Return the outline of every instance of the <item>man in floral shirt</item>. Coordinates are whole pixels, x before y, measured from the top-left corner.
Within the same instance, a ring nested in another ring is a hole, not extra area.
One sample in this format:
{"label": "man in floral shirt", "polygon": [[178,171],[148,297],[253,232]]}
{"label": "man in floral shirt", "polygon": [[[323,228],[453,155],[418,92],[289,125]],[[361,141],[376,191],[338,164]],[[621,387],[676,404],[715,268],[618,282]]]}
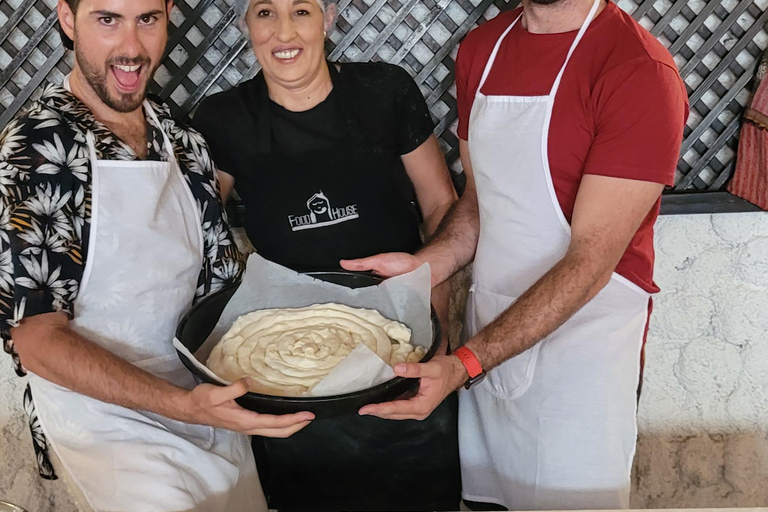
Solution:
{"label": "man in floral shirt", "polygon": [[83,510],[204,511],[235,511],[266,509],[245,434],[287,437],[313,419],[308,413],[277,417],[245,411],[233,401],[248,389],[244,380],[225,387],[198,385],[179,361],[172,346],[173,330],[183,312],[195,301],[239,279],[244,265],[229,230],[208,148],[199,133],[175,123],[165,105],[145,100],[145,91],[166,46],[169,3],[159,0],[69,0],[59,4],[59,20],[77,55],[74,69],[63,85],[46,85],[30,108],[8,124],[0,135],[0,335],[20,377],[29,372],[30,383],[24,396],[42,477],[53,478],[64,472]]}
{"label": "man in floral shirt", "polygon": [[[41,91],[40,96],[24,113],[10,122],[0,135],[0,325],[6,351],[13,356],[17,374],[25,375],[9,332],[23,317],[58,311],[65,312],[71,317],[85,263],[90,229],[92,177],[85,138],[88,131],[95,134],[96,152],[100,159],[135,161],[139,159],[131,148],[111,133],[107,127],[95,119],[86,105],[59,85],[49,84]],[[200,299],[228,284],[238,282],[244,266],[244,258],[235,245],[219,197],[218,187],[205,141],[199,133],[176,122],[167,107],[150,101],[164,128],[171,137],[180,167],[197,202],[203,224],[205,249],[195,300]],[[166,161],[161,131],[150,123],[147,160]]]}

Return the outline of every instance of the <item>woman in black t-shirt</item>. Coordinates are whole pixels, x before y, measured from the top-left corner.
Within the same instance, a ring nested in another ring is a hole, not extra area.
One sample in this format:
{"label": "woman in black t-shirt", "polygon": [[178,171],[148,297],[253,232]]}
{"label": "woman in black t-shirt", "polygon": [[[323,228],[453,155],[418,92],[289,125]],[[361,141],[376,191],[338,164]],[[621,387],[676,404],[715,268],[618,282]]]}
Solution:
{"label": "woman in black t-shirt", "polygon": [[[254,51],[263,70],[253,79],[202,102],[192,124],[205,136],[220,174],[221,191],[225,199],[234,184],[245,207],[245,229],[252,244],[263,257],[300,271],[339,269],[339,261],[388,252],[414,252],[421,246],[420,218],[427,236],[432,234],[456,197],[424,98],[406,70],[384,63],[328,64],[324,53],[325,33],[335,18],[336,6],[316,0],[238,0],[247,8],[245,17]],[[283,510],[458,510],[460,487],[456,428],[457,404],[453,394],[425,421],[389,421],[355,414],[333,419],[315,419],[308,427],[286,440],[254,438],[254,447],[264,488],[271,506]],[[442,322],[447,320],[447,289],[433,292]]]}

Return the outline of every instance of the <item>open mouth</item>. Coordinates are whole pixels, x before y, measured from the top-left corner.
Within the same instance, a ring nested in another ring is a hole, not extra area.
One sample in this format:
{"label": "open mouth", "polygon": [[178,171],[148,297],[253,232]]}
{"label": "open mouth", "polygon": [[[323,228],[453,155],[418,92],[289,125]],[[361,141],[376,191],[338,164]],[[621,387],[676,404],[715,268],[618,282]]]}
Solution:
{"label": "open mouth", "polygon": [[273,56],[278,60],[286,63],[294,61],[299,57],[303,50],[299,48],[291,48],[289,49],[284,49],[277,51],[273,51]]}
{"label": "open mouth", "polygon": [[121,92],[128,93],[132,93],[137,91],[139,87],[141,74],[143,65],[112,65],[110,66],[117,85]]}

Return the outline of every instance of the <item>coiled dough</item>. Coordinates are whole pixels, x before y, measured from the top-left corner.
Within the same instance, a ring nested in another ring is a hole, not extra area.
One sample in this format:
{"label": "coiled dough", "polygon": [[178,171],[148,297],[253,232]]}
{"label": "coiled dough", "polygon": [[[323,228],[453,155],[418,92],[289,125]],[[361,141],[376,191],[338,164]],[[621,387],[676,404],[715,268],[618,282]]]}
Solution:
{"label": "coiled dough", "polygon": [[410,344],[411,332],[404,324],[387,319],[375,310],[354,308],[330,302],[301,308],[260,310],[240,316],[212,351],[207,361],[208,368],[221,378],[232,381],[248,376],[255,382],[250,391],[285,396],[299,396],[311,389],[356,348],[358,344],[363,344],[391,365],[401,362],[418,362],[424,355],[425,349]]}

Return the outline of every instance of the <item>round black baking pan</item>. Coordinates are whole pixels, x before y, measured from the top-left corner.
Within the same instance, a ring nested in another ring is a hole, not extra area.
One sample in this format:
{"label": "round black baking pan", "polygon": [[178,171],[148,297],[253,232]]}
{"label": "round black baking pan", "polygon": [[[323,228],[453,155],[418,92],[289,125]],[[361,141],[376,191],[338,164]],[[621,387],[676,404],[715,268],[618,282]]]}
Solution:
{"label": "round black baking pan", "polygon": [[[284,414],[305,411],[313,412],[318,417],[331,417],[356,411],[364,405],[393,400],[405,394],[415,392],[418,388],[418,379],[397,377],[371,388],[351,393],[322,397],[284,397],[248,392],[236,401],[243,407],[260,413],[275,414]],[[192,307],[183,317],[177,327],[176,338],[193,354],[205,341],[213,330],[227,304],[240,285],[232,285],[209,296]],[[308,272],[307,275],[332,283],[353,288],[358,288],[380,284],[382,278],[371,274],[340,271],[330,272]],[[440,323],[432,309],[433,340],[421,362],[429,361],[438,350],[441,338]],[[183,354],[177,351],[181,360],[185,366],[204,382],[221,385],[201,371]]]}

